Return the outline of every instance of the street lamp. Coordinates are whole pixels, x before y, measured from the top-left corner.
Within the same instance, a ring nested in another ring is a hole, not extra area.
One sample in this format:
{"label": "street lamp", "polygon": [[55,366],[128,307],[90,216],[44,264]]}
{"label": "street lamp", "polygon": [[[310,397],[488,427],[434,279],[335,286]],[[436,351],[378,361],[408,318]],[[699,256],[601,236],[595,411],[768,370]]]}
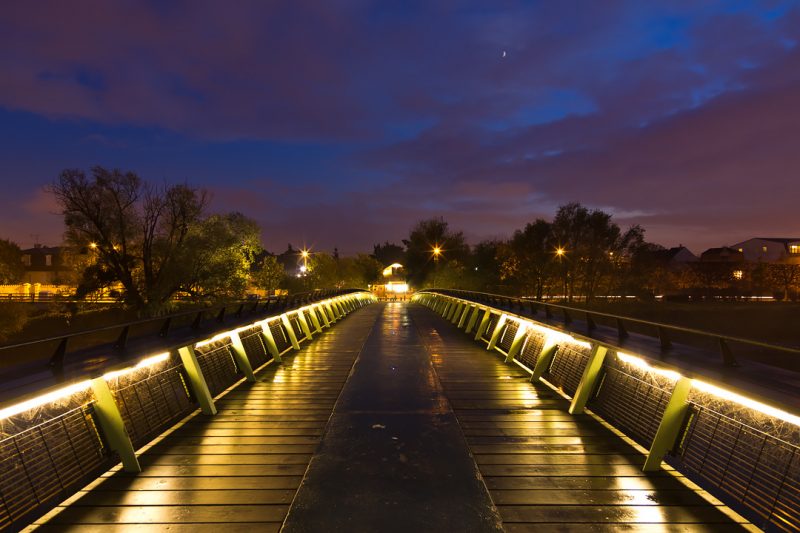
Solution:
{"label": "street lamp", "polygon": [[442,252],[441,247],[437,244],[433,247],[432,252],[435,266],[434,267],[433,288],[437,287],[436,286],[436,278],[438,267],[438,261],[440,256]]}
{"label": "street lamp", "polygon": [[567,293],[568,289],[567,276],[568,276],[567,271],[565,260],[566,249],[560,246],[555,249],[555,254],[559,259],[562,264],[563,276],[563,296],[566,301],[567,297]]}
{"label": "street lamp", "polygon": [[304,249],[302,250],[301,251],[301,256],[303,260],[303,266],[302,268],[303,272],[307,271],[307,264],[310,253],[308,249]]}

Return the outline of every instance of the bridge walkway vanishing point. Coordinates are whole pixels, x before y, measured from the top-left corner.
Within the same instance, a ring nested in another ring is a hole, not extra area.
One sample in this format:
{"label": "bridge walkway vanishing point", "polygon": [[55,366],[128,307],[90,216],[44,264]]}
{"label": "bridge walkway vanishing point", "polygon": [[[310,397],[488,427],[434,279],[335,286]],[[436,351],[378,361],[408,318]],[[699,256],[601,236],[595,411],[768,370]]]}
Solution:
{"label": "bridge walkway vanishing point", "polygon": [[194,416],[160,438],[140,455],[142,473],[111,472],[35,523],[42,529],[60,531],[126,530],[141,531],[206,531],[222,527],[227,531],[402,531],[638,530],[723,531],[741,529],[742,519],[719,502],[680,481],[673,471],[641,472],[642,453],[589,415],[569,415],[567,401],[547,386],[530,384],[526,373],[472,342],[456,327],[419,304],[392,303],[366,306],[282,363],[264,368],[256,383],[243,383],[218,400],[216,417]]}

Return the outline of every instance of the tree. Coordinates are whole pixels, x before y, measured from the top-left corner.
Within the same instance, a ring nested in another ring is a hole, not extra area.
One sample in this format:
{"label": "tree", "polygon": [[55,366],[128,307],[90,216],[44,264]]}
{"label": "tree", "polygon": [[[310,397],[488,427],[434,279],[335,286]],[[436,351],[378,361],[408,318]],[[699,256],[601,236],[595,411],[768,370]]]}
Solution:
{"label": "tree", "polygon": [[178,290],[190,294],[195,297],[216,298],[241,296],[245,291],[249,278],[250,267],[260,249],[260,229],[254,221],[239,213],[231,213],[224,215],[212,215],[191,228],[182,251],[182,260],[178,263],[182,268],[171,277],[178,281]]}
{"label": "tree", "polygon": [[0,284],[11,284],[19,282],[23,278],[25,271],[22,261],[22,253],[19,246],[15,243],[6,239],[0,239]]}
{"label": "tree", "polygon": [[623,233],[617,224],[611,221],[611,215],[599,210],[590,210],[577,203],[572,203],[559,207],[552,224],[553,243],[564,252],[559,254],[567,297],[571,300],[576,293],[576,286],[580,295],[590,301],[605,281],[607,289],[612,287],[611,279],[630,256],[634,250],[643,243],[644,231],[640,226],[633,226]]}
{"label": "tree", "polygon": [[403,247],[387,241],[382,244],[375,244],[373,247],[373,252],[372,257],[374,258],[384,267],[388,266],[395,263],[404,264],[405,258],[405,251]]}
{"label": "tree", "polygon": [[767,277],[773,287],[779,289],[782,295],[783,300],[788,300],[793,292],[800,284],[800,263],[794,258],[787,258],[775,263],[771,263],[767,265]]}
{"label": "tree", "polygon": [[50,189],[62,208],[66,229],[66,242],[77,248],[88,248],[94,256],[92,265],[84,271],[79,291],[84,293],[94,285],[118,282],[123,286],[123,300],[130,306],[145,314],[154,313],[167,305],[175,292],[184,291],[199,297],[236,293],[242,289],[257,236],[255,223],[238,214],[204,217],[207,198],[205,191],[192,188],[185,184],[156,187],[143,182],[135,173],[94,167],[88,177],[82,170],[64,170]]}
{"label": "tree", "polygon": [[551,224],[542,219],[538,219],[534,222],[527,224],[523,230],[517,230],[503,251],[501,261],[504,277],[510,280],[517,290],[529,295],[533,295],[537,299],[541,299],[548,280],[554,272],[556,248],[553,244],[553,240]]}
{"label": "tree", "polygon": [[256,271],[253,276],[253,281],[255,286],[270,293],[281,287],[286,277],[284,267],[278,261],[277,257],[273,255],[266,255],[259,264]]}
{"label": "tree", "polygon": [[469,259],[469,248],[466,243],[462,232],[451,232],[447,222],[440,218],[419,221],[412,229],[408,238],[403,240],[406,250],[406,262],[405,267],[411,283],[416,286],[421,286],[431,276],[435,263],[432,251],[434,247],[439,247],[442,253],[437,262],[443,264],[451,260],[458,260],[463,266]]}

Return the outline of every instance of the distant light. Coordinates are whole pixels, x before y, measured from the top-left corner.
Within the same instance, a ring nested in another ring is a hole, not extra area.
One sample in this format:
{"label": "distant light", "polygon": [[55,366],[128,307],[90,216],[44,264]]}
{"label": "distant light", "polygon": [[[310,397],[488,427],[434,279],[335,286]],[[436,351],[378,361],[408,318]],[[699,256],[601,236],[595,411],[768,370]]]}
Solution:
{"label": "distant light", "polygon": [[555,252],[557,256],[563,256],[566,252],[566,250],[564,248],[560,247],[558,247]]}
{"label": "distant light", "polygon": [[307,267],[305,265],[301,265],[300,267],[300,271],[303,273],[305,273],[307,271]]}
{"label": "distant light", "polygon": [[408,292],[408,283],[387,283],[387,289],[392,292],[397,293],[404,293]]}
{"label": "distant light", "polygon": [[98,245],[97,244],[96,242],[91,242],[89,245],[90,248],[95,249],[96,249]]}
{"label": "distant light", "polygon": [[432,251],[434,256],[437,257],[441,254],[442,251],[440,247],[438,245],[434,247]]}
{"label": "distant light", "polygon": [[301,255],[304,259],[309,257],[309,251],[305,249],[301,251]]}

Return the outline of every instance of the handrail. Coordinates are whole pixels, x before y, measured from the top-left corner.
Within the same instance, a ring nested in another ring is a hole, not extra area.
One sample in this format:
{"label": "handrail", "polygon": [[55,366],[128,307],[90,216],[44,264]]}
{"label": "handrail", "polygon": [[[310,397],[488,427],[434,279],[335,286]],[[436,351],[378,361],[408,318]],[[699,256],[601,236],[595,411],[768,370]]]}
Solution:
{"label": "handrail", "polygon": [[[125,362],[133,348],[153,352],[183,344],[206,335],[209,323],[224,324],[228,315],[236,318],[230,323],[246,321],[267,313],[282,312],[320,300],[361,291],[361,289],[335,289],[331,290],[318,290],[281,296],[253,302],[241,301],[214,307],[190,310],[162,316],[125,322],[32,341],[0,346],[0,356],[22,350],[35,355],[19,363],[0,369],[0,383],[2,391],[0,403],[25,391],[43,386],[44,382],[61,382],[66,380],[93,377],[116,364]],[[151,325],[144,333],[133,335],[131,329]],[[70,351],[68,347],[87,339],[93,341]],[[110,340],[110,332],[119,332],[114,340]],[[196,317],[190,324],[186,320],[192,316]],[[176,321],[185,322],[176,327]],[[91,338],[104,335],[100,340]],[[253,306],[245,312],[247,304]]]}
{"label": "handrail", "polygon": [[529,373],[531,382],[543,382],[570,401],[568,413],[581,414],[587,409],[648,451],[641,470],[658,471],[664,461],[765,530],[797,531],[800,526],[800,485],[796,482],[800,473],[800,373],[792,374],[748,362],[741,368],[711,369],[698,360],[703,351],[676,343],[669,361],[650,353],[653,344],[631,336],[631,345],[599,335],[591,336],[507,309],[498,303],[523,300],[506,296],[446,290],[417,291],[413,300],[428,307],[493,352],[499,352],[505,363],[514,363]]}
{"label": "handrail", "polygon": [[[546,310],[551,309],[557,309],[567,313],[583,314],[588,317],[601,317],[616,320],[619,338],[627,338],[627,330],[625,324],[636,324],[656,328],[661,333],[665,330],[693,335],[725,343],[720,345],[724,364],[728,366],[737,366],[738,364],[726,344],[731,343],[741,344],[800,356],[800,348],[767,343],[760,341],[700,330],[676,325],[645,320],[632,317],[550,303],[523,297],[515,297],[490,293],[449,289],[427,289],[428,292],[434,292],[446,295],[453,295],[457,294],[466,299],[473,295],[494,299],[519,302],[525,302],[541,307]],[[567,325],[571,320],[571,316],[564,321]],[[593,326],[589,324],[588,330],[593,330]],[[661,340],[663,345],[663,335],[660,334]]]}
{"label": "handrail", "polygon": [[19,530],[118,463],[130,474],[142,471],[136,452],[196,410],[208,416],[216,415],[215,399],[240,381],[257,382],[256,372],[267,365],[281,362],[285,354],[296,350],[351,313],[376,300],[370,292],[358,289],[330,291],[336,294],[308,302],[306,297],[296,299],[297,307],[274,309],[266,316],[250,317],[242,323],[225,324],[192,336],[172,339],[170,348],[160,347],[161,353],[148,355],[150,347],[137,346],[131,359],[91,375],[71,376],[57,387],[44,386],[35,391],[35,396],[16,397],[13,404],[0,404],[0,455],[4,476],[0,483],[0,530]]}

